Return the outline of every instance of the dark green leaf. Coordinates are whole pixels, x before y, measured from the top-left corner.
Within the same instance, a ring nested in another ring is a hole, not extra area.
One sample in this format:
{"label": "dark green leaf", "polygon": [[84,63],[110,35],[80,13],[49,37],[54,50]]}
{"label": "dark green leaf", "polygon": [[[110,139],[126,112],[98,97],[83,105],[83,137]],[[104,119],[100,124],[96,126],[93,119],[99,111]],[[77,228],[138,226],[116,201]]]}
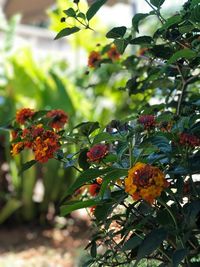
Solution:
{"label": "dark green leaf", "polygon": [[127,241],[125,242],[122,248],[122,251],[125,251],[134,249],[141,244],[142,240],[143,239],[137,236],[134,236],[132,237]]}
{"label": "dark green leaf", "polygon": [[184,58],[187,59],[191,59],[195,57],[196,57],[197,53],[192,50],[187,48],[185,49],[183,49],[178,51],[172,55],[168,61],[168,64],[171,64],[175,62],[180,59]]}
{"label": "dark green leaf", "polygon": [[106,35],[107,38],[114,38],[114,39],[118,38],[123,37],[126,32],[126,29],[128,29],[124,26],[120,27],[116,27],[110,30]]}
{"label": "dark green leaf", "polygon": [[76,13],[74,9],[73,8],[69,8],[69,9],[62,11],[69,17],[76,17]]}
{"label": "dark green leaf", "polygon": [[85,18],[86,18],[84,13],[81,12],[77,14],[77,17],[81,18],[81,19],[85,20]]}
{"label": "dark green leaf", "polygon": [[97,122],[84,122],[80,124],[75,127],[74,129],[78,128],[80,133],[84,135],[84,136],[88,136],[97,129],[100,128],[99,123]]}
{"label": "dark green leaf", "polygon": [[20,174],[24,172],[24,171],[29,169],[30,168],[35,164],[38,162],[36,160],[32,160],[23,164],[21,169],[19,173]]}
{"label": "dark green leaf", "polygon": [[108,0],[96,0],[90,7],[87,12],[86,15],[86,17],[88,21],[92,19],[93,17],[98,11],[107,1]]}
{"label": "dark green leaf", "polygon": [[128,44],[128,41],[124,39],[115,39],[114,42],[115,46],[116,44],[117,49],[120,54],[123,54]]}
{"label": "dark green leaf", "polygon": [[56,40],[57,39],[70,35],[79,31],[81,29],[77,27],[73,27],[71,28],[65,28],[58,33],[54,39]]}
{"label": "dark green leaf", "polygon": [[93,144],[97,144],[103,142],[101,141],[105,141],[107,143],[111,143],[118,140],[122,139],[122,137],[113,135],[109,133],[105,132],[103,132],[95,136],[94,141],[93,139]]}
{"label": "dark green leaf", "polygon": [[200,21],[200,5],[196,5],[196,7],[195,5],[191,13],[191,17],[192,21],[197,22],[199,23]]}
{"label": "dark green leaf", "polygon": [[153,43],[153,41],[152,37],[148,36],[143,36],[135,38],[130,41],[130,44],[139,45],[145,45],[145,44],[147,45]]}
{"label": "dark green leaf", "polygon": [[182,261],[186,256],[187,254],[187,250],[185,249],[178,249],[180,250],[176,250],[173,255],[172,257],[173,267],[179,267],[179,263],[180,265]]}
{"label": "dark green leaf", "polygon": [[100,203],[101,203],[101,202],[94,199],[90,199],[92,200],[80,201],[70,201],[61,206],[60,209],[61,216],[65,216],[75,210],[76,210],[89,207],[95,206]]}
{"label": "dark green leaf", "polygon": [[160,29],[163,30],[167,29],[176,24],[177,24],[182,21],[182,17],[179,15],[175,15],[166,20],[166,22],[164,24]]}
{"label": "dark green leaf", "polygon": [[89,169],[90,165],[87,160],[87,155],[88,149],[86,148],[82,150],[79,155],[78,162],[80,167],[84,170],[85,170]]}
{"label": "dark green leaf", "polygon": [[166,1],[164,0],[150,0],[150,3],[156,7],[158,8]]}
{"label": "dark green leaf", "polygon": [[153,15],[149,13],[139,13],[135,15],[132,20],[132,25],[134,29],[138,32],[139,32],[139,28],[137,27],[139,27],[139,23],[144,19],[150,15]]}
{"label": "dark green leaf", "polygon": [[161,151],[165,153],[169,153],[171,150],[171,146],[169,141],[166,137],[161,135],[156,135],[158,136],[154,136],[150,138],[145,141],[144,140],[144,144],[149,142],[155,146]]}
{"label": "dark green leaf", "polygon": [[96,242],[93,241],[91,246],[90,253],[91,257],[96,258],[97,253],[97,249]]}
{"label": "dark green leaf", "polygon": [[[157,249],[166,238],[167,237],[167,233],[164,229],[160,228],[161,229],[155,229],[145,237],[145,238],[142,242],[138,250],[137,259],[137,260],[136,264],[143,258],[149,255]],[[134,265],[136,266],[138,265]]]}

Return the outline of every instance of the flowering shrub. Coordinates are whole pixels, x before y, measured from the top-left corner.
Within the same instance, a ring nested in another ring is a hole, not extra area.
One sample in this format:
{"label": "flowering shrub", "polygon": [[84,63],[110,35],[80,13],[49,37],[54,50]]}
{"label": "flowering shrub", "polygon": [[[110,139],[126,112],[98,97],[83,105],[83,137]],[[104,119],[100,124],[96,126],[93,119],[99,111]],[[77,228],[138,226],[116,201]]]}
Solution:
{"label": "flowering shrub", "polygon": [[[100,126],[98,122],[84,122],[78,125],[69,132],[59,131],[67,121],[67,116],[60,111],[50,111],[43,114],[27,110],[17,113],[16,122],[23,125],[16,125],[13,134],[12,155],[19,153],[26,147],[32,149],[35,155],[35,161],[44,162],[53,157],[64,163],[65,168],[73,168],[77,170],[77,178],[62,198],[60,210],[63,217],[76,209],[88,208],[96,228],[88,246],[91,256],[84,266],[139,266],[141,262],[147,266],[199,266],[200,218],[200,187],[198,183],[200,167],[200,141],[199,137],[200,129],[199,119],[200,113],[197,90],[198,86],[200,54],[199,31],[199,2],[195,0],[187,1],[180,12],[170,18],[164,18],[161,13],[161,7],[165,0],[145,0],[153,9],[150,13],[142,14],[136,14],[133,18],[131,31],[123,26],[114,28],[107,33],[106,37],[113,40],[113,44],[103,47],[101,52],[93,52],[89,55],[88,66],[95,69],[104,64],[113,64],[114,60],[120,59],[121,69],[130,73],[130,78],[126,83],[125,87],[119,89],[127,91],[130,96],[154,90],[154,95],[159,93],[163,103],[149,106],[148,102],[122,121],[116,120],[111,121],[108,125]],[[79,1],[74,1],[76,7],[63,11],[67,16],[80,23],[80,27],[64,28],[55,38],[59,38],[79,31],[83,28],[90,29],[90,21],[99,9],[106,1],[99,0],[94,2],[85,14],[79,11]],[[139,25],[146,17],[156,15],[161,25],[152,36],[144,36],[132,37],[132,31],[139,32]],[[125,58],[124,51],[130,45],[136,45],[145,46],[142,52],[133,54]],[[67,155],[66,146],[74,145],[78,150],[73,154]]]}

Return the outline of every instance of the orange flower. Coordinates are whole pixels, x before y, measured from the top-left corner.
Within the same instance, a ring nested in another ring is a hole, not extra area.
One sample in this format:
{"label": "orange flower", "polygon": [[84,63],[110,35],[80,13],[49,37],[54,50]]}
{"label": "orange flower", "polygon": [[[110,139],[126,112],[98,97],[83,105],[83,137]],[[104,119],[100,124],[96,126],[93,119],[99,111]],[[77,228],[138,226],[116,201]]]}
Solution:
{"label": "orange flower", "polygon": [[108,149],[106,145],[100,144],[96,144],[98,145],[94,145],[87,153],[87,156],[89,160],[89,161],[93,162],[97,162],[97,163],[107,155],[108,151]]}
{"label": "orange flower", "polygon": [[93,51],[92,51],[89,56],[88,61],[88,65],[90,68],[94,68],[98,66],[100,62],[101,58],[101,56],[99,52]]}
{"label": "orange flower", "polygon": [[27,120],[32,118],[35,113],[32,109],[28,108],[24,108],[19,110],[18,110],[16,114],[16,119],[17,123],[21,124],[25,124],[25,123]]}
{"label": "orange flower", "polygon": [[155,127],[156,123],[155,118],[155,116],[151,115],[142,115],[138,118],[138,122],[143,125],[146,130],[150,129]]}
{"label": "orange flower", "polygon": [[64,126],[68,121],[68,117],[67,114],[62,110],[58,109],[56,110],[52,110],[48,112],[46,116],[51,119],[53,119],[50,121],[50,125],[53,129],[54,128],[58,130],[62,129]]}
{"label": "orange flower", "polygon": [[107,52],[108,57],[112,60],[118,60],[120,57],[120,55],[118,51],[117,50],[116,46],[114,45],[113,44]]}
{"label": "orange flower", "polygon": [[169,186],[169,184],[165,179],[164,173],[158,168],[144,163],[138,162],[130,169],[128,173],[128,177],[125,180],[125,191],[131,195],[133,195],[132,196],[134,200],[138,200],[142,199],[146,201],[151,204],[154,202],[155,198],[160,196],[161,193],[164,189],[165,188]]}
{"label": "orange flower", "polygon": [[38,161],[43,163],[48,161],[48,159],[53,158],[54,154],[60,147],[59,141],[58,138],[59,138],[58,135],[53,132],[48,130],[49,131],[45,131],[42,136],[38,136],[34,141],[32,145],[33,151],[35,155],[35,159]]}
{"label": "orange flower", "polygon": [[194,148],[198,146],[200,146],[200,139],[194,135],[186,133],[181,133],[180,136],[179,142],[182,146],[183,145],[193,148]]}
{"label": "orange flower", "polygon": [[12,145],[11,154],[14,156],[20,153],[24,148],[24,143],[23,142],[19,142],[17,143],[16,143]]}

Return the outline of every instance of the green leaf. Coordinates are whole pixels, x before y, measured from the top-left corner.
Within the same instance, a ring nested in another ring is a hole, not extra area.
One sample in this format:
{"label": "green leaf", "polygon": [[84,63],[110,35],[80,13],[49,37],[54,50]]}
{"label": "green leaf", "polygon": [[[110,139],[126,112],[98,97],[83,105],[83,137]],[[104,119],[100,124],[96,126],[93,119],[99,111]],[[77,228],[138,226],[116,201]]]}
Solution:
{"label": "green leaf", "polygon": [[160,8],[160,6],[166,1],[164,0],[150,0],[150,3],[155,6],[155,7]]}
{"label": "green leaf", "polygon": [[69,17],[76,17],[76,13],[74,9],[73,8],[69,8],[69,9],[62,11]]}
{"label": "green leaf", "polygon": [[78,128],[81,134],[85,135],[83,136],[88,136],[97,129],[100,128],[99,123],[97,122],[84,122],[80,124],[75,127],[74,128],[74,129]]}
{"label": "green leaf", "polygon": [[186,256],[187,254],[187,250],[185,249],[178,249],[180,250],[176,250],[173,255],[172,258],[173,267],[179,267],[179,263],[180,265],[182,261]]}
{"label": "green leaf", "polygon": [[145,238],[142,242],[138,250],[137,259],[135,266],[137,266],[138,262],[143,258],[144,258],[149,255],[157,249],[166,238],[167,237],[167,233],[164,229],[160,228],[161,229],[155,229],[145,237]]}
{"label": "green leaf", "polygon": [[77,14],[77,17],[81,18],[81,19],[85,20],[85,18],[86,18],[84,13],[81,12]]}
{"label": "green leaf", "polygon": [[93,241],[91,246],[90,253],[90,254],[92,258],[96,258],[97,254],[97,246],[95,241]]}
{"label": "green leaf", "polygon": [[62,206],[61,205],[60,210],[61,216],[65,216],[75,210],[76,210],[89,207],[95,206],[100,203],[101,203],[101,202],[94,199],[90,199],[92,200],[80,201],[70,201],[66,203]]}
{"label": "green leaf", "polygon": [[134,236],[132,237],[124,243],[123,248],[122,246],[122,251],[125,251],[134,249],[141,244],[141,243],[143,239],[137,236]]}
{"label": "green leaf", "polygon": [[142,145],[144,145],[144,146],[149,142],[155,146],[161,151],[165,153],[169,153],[171,150],[171,146],[169,141],[165,136],[161,135],[156,135],[158,136],[154,136],[145,140]]}
{"label": "green leaf", "polygon": [[122,27],[116,27],[110,30],[106,35],[107,38],[115,38],[113,39],[123,37],[126,32],[127,28],[124,26],[120,26]]}
{"label": "green leaf", "polygon": [[54,39],[56,40],[63,37],[68,36],[79,31],[81,29],[79,28],[75,26],[76,27],[66,28],[62,29],[56,36]]}
{"label": "green leaf", "polygon": [[164,24],[160,29],[160,30],[164,30],[169,28],[174,25],[177,24],[182,21],[182,17],[179,15],[175,15],[171,17],[167,19],[167,20]]}
{"label": "green leaf", "polygon": [[183,58],[187,59],[191,59],[195,57],[196,57],[197,54],[192,50],[188,48],[184,49],[178,51],[172,55],[168,61],[168,64],[170,64],[174,63],[178,60]]}
{"label": "green leaf", "polygon": [[21,170],[20,169],[19,174],[23,173],[24,171],[29,169],[30,168],[35,164],[38,162],[36,160],[32,160],[30,161],[29,161],[23,164]]}
{"label": "green leaf", "polygon": [[113,168],[107,168],[105,169],[89,169],[80,174],[80,175],[75,181],[68,189],[64,195],[63,196],[61,201],[63,201],[66,197],[70,195],[77,189],[86,183],[88,183],[92,180],[104,174],[113,170]]}
{"label": "green leaf", "polygon": [[90,165],[87,160],[87,155],[88,149],[86,148],[82,150],[79,155],[78,162],[80,167],[84,170],[85,170],[89,169]]}
{"label": "green leaf", "polygon": [[192,21],[196,22],[200,22],[200,5],[196,5],[196,7],[195,5],[191,13],[191,17]]}
{"label": "green leaf", "polygon": [[86,17],[88,21],[91,20],[98,11],[107,1],[108,0],[96,0],[90,7],[87,12],[86,15]]}
{"label": "green leaf", "polygon": [[123,54],[128,44],[128,41],[124,39],[115,39],[114,42],[115,46],[116,44],[117,49],[120,54]]}
{"label": "green leaf", "polygon": [[153,37],[147,36],[143,36],[135,38],[130,41],[130,44],[139,45],[148,45],[154,42],[155,41],[151,38]]}
{"label": "green leaf", "polygon": [[105,132],[103,132],[99,134],[95,136],[95,137],[93,141],[93,145],[95,144],[102,143],[100,142],[105,141],[107,143],[111,143],[115,141],[120,140],[123,138],[119,136],[111,135],[112,134]]}
{"label": "green leaf", "polygon": [[150,15],[153,15],[149,13],[139,13],[135,15],[132,20],[132,25],[134,29],[138,32],[139,32],[139,28],[137,27],[139,27],[139,23],[144,19]]}

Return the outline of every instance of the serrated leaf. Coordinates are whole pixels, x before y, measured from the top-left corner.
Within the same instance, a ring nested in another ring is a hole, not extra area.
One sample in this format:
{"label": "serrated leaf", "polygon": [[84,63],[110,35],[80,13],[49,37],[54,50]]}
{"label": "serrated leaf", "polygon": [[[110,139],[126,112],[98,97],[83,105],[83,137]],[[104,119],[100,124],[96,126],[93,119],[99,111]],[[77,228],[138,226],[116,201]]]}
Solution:
{"label": "serrated leaf", "polygon": [[21,169],[19,173],[20,174],[24,172],[26,170],[27,170],[33,166],[33,165],[37,163],[37,161],[36,160],[33,160],[29,161],[23,164]]}
{"label": "serrated leaf", "polygon": [[162,6],[161,5],[166,1],[164,0],[150,0],[150,3],[153,5],[158,8]]}
{"label": "serrated leaf", "polygon": [[149,36],[141,36],[136,38],[135,38],[130,41],[129,43],[131,44],[138,45],[142,45],[146,44],[146,45],[150,44],[154,42],[153,38]]}
{"label": "serrated leaf", "polygon": [[179,263],[180,265],[182,261],[186,256],[187,254],[187,250],[185,249],[178,249],[180,250],[176,250],[173,255],[172,258],[173,267],[179,267]]}
{"label": "serrated leaf", "polygon": [[107,38],[114,38],[114,39],[118,38],[123,37],[126,32],[127,28],[124,26],[120,26],[122,27],[115,27],[109,31],[106,35]]}
{"label": "serrated leaf", "polygon": [[66,203],[60,207],[60,212],[61,216],[65,216],[75,210],[82,209],[82,208],[86,208],[90,207],[95,206],[100,203],[101,203],[100,201],[93,199],[89,199],[91,200],[81,201],[70,201]]}
{"label": "serrated leaf", "polygon": [[185,49],[183,49],[178,51],[171,56],[167,63],[170,64],[174,63],[175,62],[180,59],[184,58],[187,59],[191,59],[195,57],[196,57],[197,53],[192,50],[187,48]]}
{"label": "serrated leaf", "polygon": [[73,27],[69,28],[65,28],[60,31],[56,36],[54,39],[56,40],[60,38],[68,36],[81,30],[79,29],[81,28],[76,27]]}
{"label": "serrated leaf", "polygon": [[150,233],[146,236],[139,247],[137,255],[137,260],[135,266],[137,266],[138,262],[143,258],[144,258],[149,255],[157,249],[166,238],[167,237],[167,233],[164,229],[160,228],[161,229],[155,229]]}
{"label": "serrated leaf", "polygon": [[108,0],[96,0],[90,7],[87,12],[86,15],[86,17],[88,21],[91,20],[98,11],[107,1]]}

